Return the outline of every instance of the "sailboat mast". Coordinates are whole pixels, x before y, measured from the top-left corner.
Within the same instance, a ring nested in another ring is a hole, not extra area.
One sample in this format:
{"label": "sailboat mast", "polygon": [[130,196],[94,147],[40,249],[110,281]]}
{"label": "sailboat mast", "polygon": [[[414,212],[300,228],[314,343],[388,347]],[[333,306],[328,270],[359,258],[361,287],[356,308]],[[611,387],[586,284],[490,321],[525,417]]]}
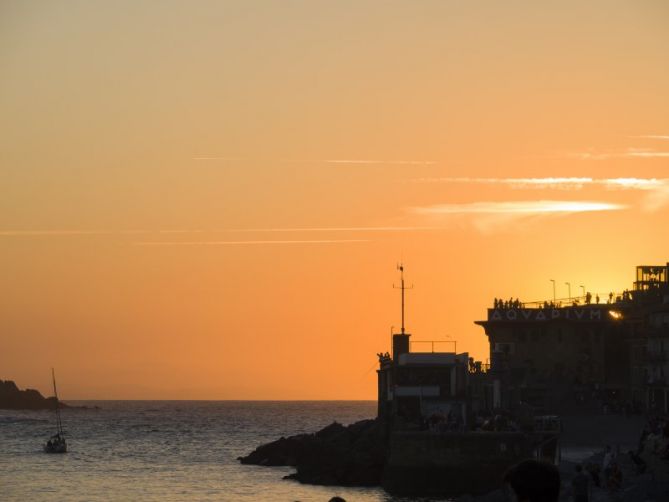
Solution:
{"label": "sailboat mast", "polygon": [[54,393],[56,404],[57,421],[58,433],[62,435],[63,434],[61,417],[60,414],[60,409],[55,378],[55,372],[53,367],[52,369],[52,376]]}

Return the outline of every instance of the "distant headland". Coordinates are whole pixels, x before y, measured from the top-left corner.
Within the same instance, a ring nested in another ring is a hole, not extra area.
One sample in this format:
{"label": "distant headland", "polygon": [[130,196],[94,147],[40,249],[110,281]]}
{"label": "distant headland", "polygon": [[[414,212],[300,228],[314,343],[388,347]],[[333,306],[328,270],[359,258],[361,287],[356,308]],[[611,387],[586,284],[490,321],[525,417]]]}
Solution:
{"label": "distant headland", "polygon": [[[46,398],[38,391],[34,389],[30,389],[20,390],[14,381],[10,380],[0,380],[0,409],[23,409],[32,410],[55,409],[56,397],[50,397]],[[60,408],[69,408],[69,406],[59,401]]]}

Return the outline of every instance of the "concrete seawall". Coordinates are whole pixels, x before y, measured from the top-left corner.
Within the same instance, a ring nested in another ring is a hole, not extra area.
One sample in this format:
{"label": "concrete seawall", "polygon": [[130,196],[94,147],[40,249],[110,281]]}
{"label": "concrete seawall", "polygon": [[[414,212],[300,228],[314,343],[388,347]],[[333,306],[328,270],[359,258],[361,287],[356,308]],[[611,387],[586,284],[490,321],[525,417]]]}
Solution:
{"label": "concrete seawall", "polygon": [[539,434],[526,434],[518,432],[499,432],[433,433],[424,432],[393,432],[390,437],[388,461],[385,468],[382,485],[389,493],[411,495],[458,495],[464,493],[481,494],[499,487],[505,472],[509,467],[524,459],[536,457],[536,446],[549,437]]}

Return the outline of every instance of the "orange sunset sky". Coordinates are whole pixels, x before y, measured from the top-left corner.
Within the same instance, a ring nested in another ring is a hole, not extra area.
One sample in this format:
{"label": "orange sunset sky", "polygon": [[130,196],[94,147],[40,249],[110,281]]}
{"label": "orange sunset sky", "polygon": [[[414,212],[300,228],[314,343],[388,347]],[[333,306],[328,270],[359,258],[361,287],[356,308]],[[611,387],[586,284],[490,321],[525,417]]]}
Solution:
{"label": "orange sunset sky", "polygon": [[540,300],[552,298],[551,278],[556,280],[558,297],[586,289],[604,296],[631,287],[636,264],[665,264],[669,259],[669,8],[666,1],[422,1],[418,2],[318,1],[36,1],[0,1],[0,377],[49,393],[50,367],[55,366],[63,399],[375,399],[377,352],[389,350],[390,330],[400,324],[397,262],[404,261],[407,281],[416,287],[407,294],[407,328],[416,340],[457,340],[457,350],[488,358],[487,338],[474,321],[483,318],[494,297]]}

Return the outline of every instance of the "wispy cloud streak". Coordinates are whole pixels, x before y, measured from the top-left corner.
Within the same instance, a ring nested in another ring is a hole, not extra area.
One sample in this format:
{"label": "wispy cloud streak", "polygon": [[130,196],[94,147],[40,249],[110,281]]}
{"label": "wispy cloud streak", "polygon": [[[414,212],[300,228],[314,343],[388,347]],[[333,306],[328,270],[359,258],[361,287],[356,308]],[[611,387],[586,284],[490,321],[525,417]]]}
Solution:
{"label": "wispy cloud streak", "polygon": [[665,158],[669,157],[669,151],[661,151],[643,148],[629,148],[621,152],[599,152],[593,151],[579,152],[567,154],[568,157],[583,160],[605,160],[615,158],[643,158],[647,159],[656,158]]}
{"label": "wispy cloud streak", "polygon": [[623,205],[606,202],[538,200],[530,201],[476,202],[456,204],[440,204],[428,206],[407,208],[410,213],[432,220],[458,222],[473,225],[476,229],[485,234],[520,229],[529,223],[539,221],[545,218],[554,218],[572,214],[583,213],[621,210],[627,207]]}
{"label": "wispy cloud streak", "polygon": [[357,243],[371,242],[370,240],[362,239],[325,239],[321,240],[252,240],[230,241],[144,241],[134,242],[133,245],[144,246],[210,246],[243,245],[271,245],[294,244],[334,244]]}
{"label": "wispy cloud streak", "polygon": [[621,189],[654,190],[669,185],[669,179],[627,177],[623,178],[560,177],[524,178],[484,178],[462,177],[444,177],[440,178],[417,178],[410,181],[421,183],[454,183],[503,185],[517,189],[546,189],[579,190],[589,185],[602,186],[611,189]]}
{"label": "wispy cloud streak", "polygon": [[217,156],[198,156],[191,159],[197,161],[235,161],[242,162],[246,161],[291,163],[294,164],[303,164],[307,163],[314,164],[341,164],[374,165],[409,165],[413,166],[428,165],[435,165],[438,161],[428,160],[393,160],[371,159],[293,159],[244,158]]}
{"label": "wispy cloud streak", "polygon": [[148,230],[87,230],[65,229],[55,230],[0,230],[0,236],[81,236],[114,235],[132,235],[150,233]]}
{"label": "wispy cloud streak", "polygon": [[641,208],[646,211],[653,212],[669,205],[669,178],[646,178],[630,177],[608,178],[574,177],[517,178],[489,178],[445,177],[443,178],[418,178],[410,181],[421,183],[451,183],[500,185],[515,189],[542,189],[565,190],[581,190],[587,187],[601,187],[607,190],[632,190],[645,192],[640,202]]}
{"label": "wispy cloud streak", "polygon": [[633,136],[631,137],[637,138],[654,139],[665,140],[669,140],[669,135],[641,135],[637,136]]}
{"label": "wispy cloud streak", "polygon": [[[147,230],[120,230],[116,231],[92,230],[0,230],[0,237],[29,237],[88,236],[139,235],[143,234],[148,235],[186,235],[252,233],[306,233],[349,232],[353,233],[360,232],[394,232],[443,230],[443,227],[435,226],[372,226],[350,227],[278,227],[256,228],[200,229],[168,229],[151,231]],[[324,241],[308,241],[312,242],[326,242]],[[303,242],[301,241],[289,241],[293,242]]]}
{"label": "wispy cloud streak", "polygon": [[409,210],[415,214],[430,215],[473,214],[521,214],[530,215],[570,213],[618,210],[623,209],[627,206],[605,202],[539,200],[537,201],[480,202],[457,204],[442,204],[420,207],[414,207]]}
{"label": "wispy cloud streak", "polygon": [[333,164],[377,164],[400,165],[433,165],[437,163],[436,161],[408,160],[371,160],[349,159],[344,159],[340,160],[326,160],[322,162]]}

